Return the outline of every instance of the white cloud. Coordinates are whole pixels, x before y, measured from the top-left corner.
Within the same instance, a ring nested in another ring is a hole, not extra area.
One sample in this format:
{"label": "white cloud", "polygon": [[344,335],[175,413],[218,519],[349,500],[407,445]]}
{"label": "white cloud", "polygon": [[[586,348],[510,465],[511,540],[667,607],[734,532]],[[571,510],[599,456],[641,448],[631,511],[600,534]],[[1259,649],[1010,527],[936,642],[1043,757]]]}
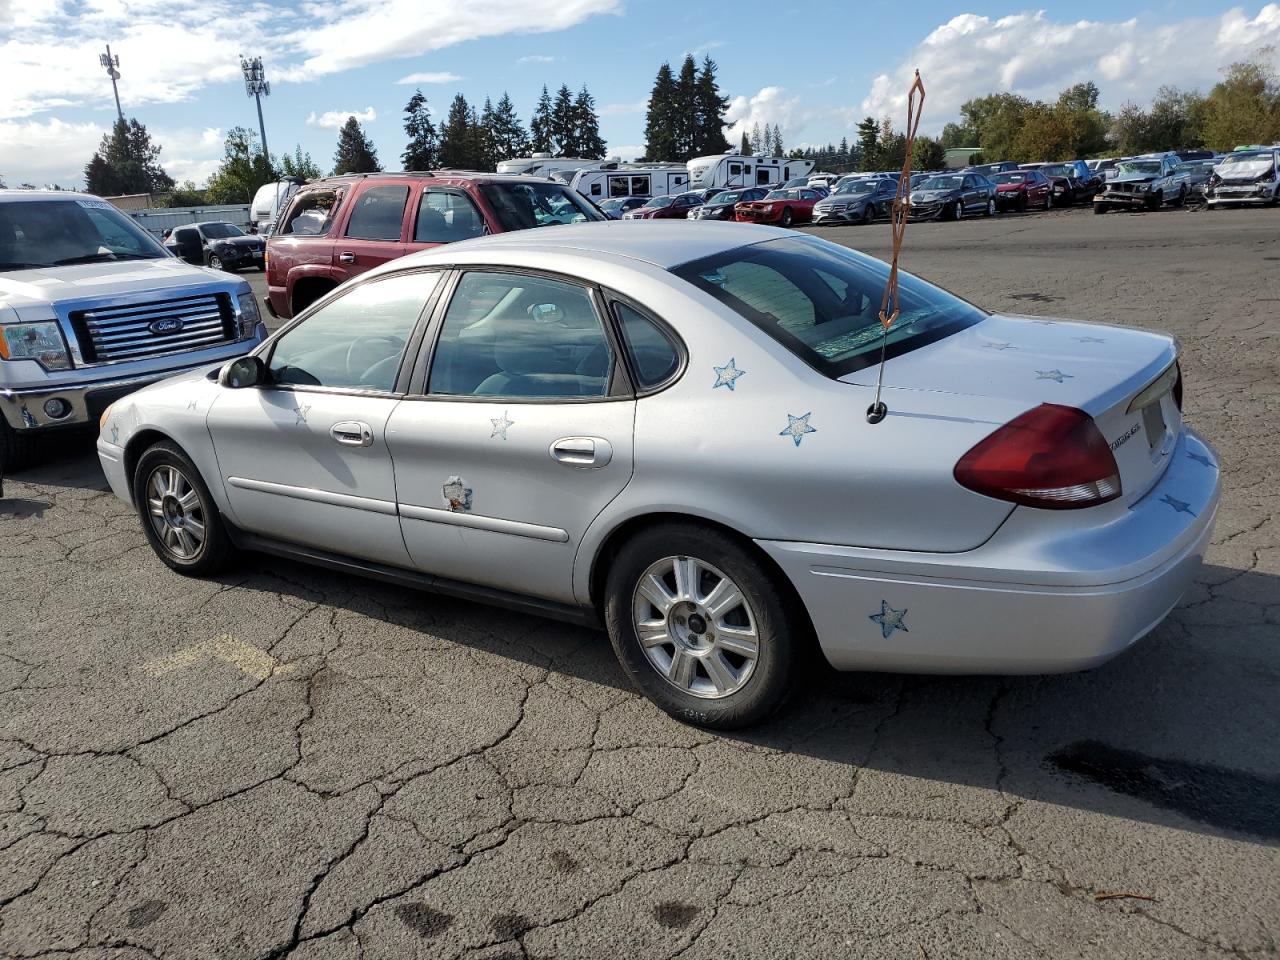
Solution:
{"label": "white cloud", "polygon": [[598,108],[597,113],[601,116],[620,116],[636,114],[646,112],[648,105],[648,98],[632,102],[607,104]]}
{"label": "white cloud", "polygon": [[41,185],[52,182],[64,186],[83,187],[83,168],[107,131],[105,127],[94,122],[68,123],[54,118],[48,120],[0,121],[0,174],[11,188],[25,181]]}
{"label": "white cloud", "polygon": [[623,161],[633,161],[645,155],[646,149],[642,143],[641,145],[630,145],[610,146],[607,152],[610,158],[617,158]]}
{"label": "white cloud", "polygon": [[516,60],[517,65],[536,64],[548,64],[556,61],[558,57],[547,55],[535,55],[522,56]]}
{"label": "white cloud", "polygon": [[686,51],[696,59],[700,59],[711,51],[728,45],[728,41],[722,40],[712,40]]}
{"label": "white cloud", "polygon": [[740,95],[732,98],[726,113],[726,138],[736,148],[744,131],[749,137],[754,127],[758,124],[762,133],[766,125],[771,127],[776,124],[782,133],[784,145],[798,133],[809,119],[809,113],[802,108],[800,97],[787,95],[785,88],[777,86],[766,86],[753,96]]}
{"label": "white cloud", "polygon": [[399,85],[445,84],[458,82],[463,79],[460,75],[444,71],[438,72],[423,72],[413,73],[403,77],[395,82]]}
{"label": "white cloud", "polygon": [[377,115],[374,107],[370,106],[363,111],[343,110],[328,111],[321,114],[311,112],[306,121],[308,125],[329,129],[337,129],[343,126],[348,118],[353,116],[362,124],[374,121]]}
{"label": "white cloud", "polygon": [[1238,6],[1220,15],[1165,22],[1156,15],[1117,21],[1055,21],[1043,11],[1020,13],[996,19],[969,13],[958,15],[927,34],[894,71],[877,76],[860,108],[860,115],[890,116],[899,127],[905,123],[906,96],[915,68],[919,68],[927,93],[921,129],[934,132],[958,117],[960,105],[970,98],[992,92],[1010,92],[1052,101],[1063,88],[1092,79],[1099,83],[1104,107],[1115,109],[1126,100],[1145,102],[1164,84],[1205,90],[1220,78],[1220,68],[1280,42],[1280,4],[1268,3],[1253,17]]}

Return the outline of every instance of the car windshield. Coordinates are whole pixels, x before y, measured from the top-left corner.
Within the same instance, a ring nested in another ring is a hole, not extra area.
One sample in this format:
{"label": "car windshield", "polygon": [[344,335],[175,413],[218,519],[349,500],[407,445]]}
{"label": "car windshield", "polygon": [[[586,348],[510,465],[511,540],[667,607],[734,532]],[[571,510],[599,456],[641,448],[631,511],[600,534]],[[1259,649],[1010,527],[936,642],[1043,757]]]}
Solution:
{"label": "car windshield", "polygon": [[924,190],[946,190],[959,189],[963,183],[963,178],[959,176],[941,176],[927,179],[919,185],[919,189]]}
{"label": "car windshield", "polygon": [[246,236],[239,228],[232,224],[224,222],[204,223],[200,229],[205,236],[210,239],[221,239],[244,236]]}
{"label": "car windshield", "polygon": [[587,221],[597,221],[607,219],[578,193],[558,184],[547,182],[530,183],[522,182],[490,182],[480,184],[480,190],[492,209],[504,231],[509,231]]}
{"label": "car windshield", "polygon": [[1120,174],[1159,174],[1161,167],[1160,161],[1146,160],[1144,161],[1127,161],[1117,164],[1117,169]]}
{"label": "car windshield", "polygon": [[707,205],[726,205],[733,204],[744,198],[746,191],[729,191],[716,194],[711,199],[707,201]]}
{"label": "car windshield", "polygon": [[1026,172],[1007,172],[994,175],[991,179],[998,184],[1015,184],[1031,181],[1032,175]]}
{"label": "car windshield", "polygon": [[644,208],[649,208],[656,209],[671,206],[675,199],[673,195],[662,196],[654,197],[644,204]]}
{"label": "car windshield", "polygon": [[788,198],[788,194],[795,192],[782,189],[771,190],[764,198],[766,200],[784,200]]}
{"label": "car windshield", "polygon": [[835,192],[838,194],[858,194],[869,193],[875,190],[876,184],[871,181],[858,181],[840,185]]}
{"label": "car windshield", "polygon": [[600,208],[605,211],[611,212],[619,210],[623,208],[629,198],[614,198],[603,201],[599,204]]}
{"label": "car windshield", "polygon": [[130,218],[104,200],[81,198],[51,200],[0,202],[0,271],[122,260],[162,259],[169,256],[162,246]]}
{"label": "car windshield", "polygon": [[[736,248],[672,268],[672,272],[737,312],[817,370],[835,378],[878,362],[883,329],[877,316],[890,267],[885,263],[816,237],[786,238]],[[901,313],[887,334],[886,356],[896,356],[935,341],[983,320],[985,312],[915,277],[902,272],[899,282]]]}

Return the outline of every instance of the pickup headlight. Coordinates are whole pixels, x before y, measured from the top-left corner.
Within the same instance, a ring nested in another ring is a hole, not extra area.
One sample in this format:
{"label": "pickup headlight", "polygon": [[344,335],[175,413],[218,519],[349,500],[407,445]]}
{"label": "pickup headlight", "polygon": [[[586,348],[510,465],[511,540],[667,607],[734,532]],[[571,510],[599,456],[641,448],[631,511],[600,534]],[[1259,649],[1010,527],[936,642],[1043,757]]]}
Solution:
{"label": "pickup headlight", "polygon": [[238,295],[238,303],[240,318],[240,337],[244,339],[252,336],[257,326],[261,321],[261,314],[259,308],[252,292],[248,292]]}
{"label": "pickup headlight", "polygon": [[43,322],[10,324],[0,327],[0,358],[7,360],[35,360],[48,371],[71,369],[71,364],[66,345],[56,320]]}

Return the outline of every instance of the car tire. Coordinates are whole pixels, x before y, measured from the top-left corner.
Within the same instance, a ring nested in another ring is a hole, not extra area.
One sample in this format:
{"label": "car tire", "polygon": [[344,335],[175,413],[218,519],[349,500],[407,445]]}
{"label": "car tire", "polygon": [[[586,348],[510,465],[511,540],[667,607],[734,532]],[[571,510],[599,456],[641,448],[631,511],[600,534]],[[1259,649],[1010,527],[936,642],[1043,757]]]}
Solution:
{"label": "car tire", "polygon": [[1046,193],[1044,209],[1047,211],[1053,209],[1053,198],[1051,190],[1050,192]]}
{"label": "car tire", "polygon": [[1172,205],[1176,207],[1182,207],[1185,205],[1187,197],[1187,189],[1185,184],[1180,185],[1179,193],[1174,201],[1172,201]]}
{"label": "car tire", "polygon": [[865,226],[871,225],[875,219],[875,210],[873,204],[868,204],[864,209],[863,213],[860,219],[860,223]]}
{"label": "car tire", "polygon": [[1151,211],[1158,211],[1163,206],[1164,199],[1162,190],[1146,200],[1146,208]]}
{"label": "car tire", "polygon": [[1094,214],[1099,215],[1107,213],[1110,208],[1104,203],[1095,203],[1093,206],[1093,210]]}
{"label": "car tire", "polygon": [[8,473],[14,470],[21,469],[28,465],[34,457],[37,438],[28,431],[19,432],[11,427],[0,414],[0,481]]}
{"label": "car tire", "polygon": [[963,207],[961,202],[957,201],[944,207],[942,215],[940,219],[955,221],[961,220],[963,216]]}
{"label": "car tire", "polygon": [[[720,530],[691,523],[662,525],[642,531],[624,545],[609,568],[604,597],[604,620],[617,657],[634,684],[660,708],[680,721],[726,731],[758,723],[778,711],[793,693],[806,661],[808,626],[789,593],[748,547]],[[717,615],[699,602],[712,599],[725,580],[741,599]],[[751,649],[748,634],[754,635],[754,659],[720,646],[723,630],[740,629],[734,648]],[[676,579],[677,564],[686,577],[698,582],[685,586]],[[666,611],[649,601],[653,595],[666,604]],[[639,633],[648,621],[647,645]]]}
{"label": "car tire", "polygon": [[990,217],[996,215],[996,204],[994,199],[989,198],[981,216]]}
{"label": "car tire", "polygon": [[790,208],[786,208],[783,212],[780,221],[781,226],[785,228],[791,228],[793,221],[793,215]]}
{"label": "car tire", "polygon": [[204,577],[212,576],[225,568],[235,552],[216,504],[195,465],[179,447],[167,442],[159,442],[147,449],[140,457],[133,476],[133,498],[147,539],[157,556],[174,571],[187,576]]}
{"label": "car tire", "polygon": [[1026,193],[1020,194],[1015,204],[1015,211],[1021,213],[1026,213],[1028,206],[1028,199]]}
{"label": "car tire", "polygon": [[221,271],[225,269],[222,260],[216,255],[211,255],[208,264],[210,268]]}

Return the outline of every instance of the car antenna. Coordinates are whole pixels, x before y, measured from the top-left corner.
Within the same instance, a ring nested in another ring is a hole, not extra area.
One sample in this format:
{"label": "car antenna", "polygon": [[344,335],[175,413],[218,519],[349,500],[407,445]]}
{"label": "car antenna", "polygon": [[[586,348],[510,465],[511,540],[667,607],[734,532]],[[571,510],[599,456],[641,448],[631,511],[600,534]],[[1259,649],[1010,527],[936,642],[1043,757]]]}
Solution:
{"label": "car antenna", "polygon": [[884,419],[888,411],[881,397],[889,327],[898,317],[900,310],[898,277],[899,259],[909,211],[909,197],[913,147],[925,98],[925,89],[917,69],[908,94],[904,165],[898,184],[891,214],[892,240],[891,268],[885,285],[879,317],[882,327],[880,358],[874,403],[866,410],[867,423],[876,424]]}

